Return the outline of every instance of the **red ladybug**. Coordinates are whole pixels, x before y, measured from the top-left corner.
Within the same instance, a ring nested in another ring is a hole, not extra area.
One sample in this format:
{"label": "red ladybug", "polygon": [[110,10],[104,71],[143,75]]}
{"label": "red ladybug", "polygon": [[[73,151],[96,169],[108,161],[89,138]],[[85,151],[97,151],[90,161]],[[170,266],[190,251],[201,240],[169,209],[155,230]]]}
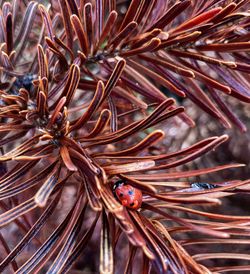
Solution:
{"label": "red ladybug", "polygon": [[113,191],[118,200],[122,203],[123,206],[136,210],[140,208],[142,203],[142,192],[138,189],[133,187],[133,186],[126,184],[124,180],[120,180],[116,182],[113,187]]}

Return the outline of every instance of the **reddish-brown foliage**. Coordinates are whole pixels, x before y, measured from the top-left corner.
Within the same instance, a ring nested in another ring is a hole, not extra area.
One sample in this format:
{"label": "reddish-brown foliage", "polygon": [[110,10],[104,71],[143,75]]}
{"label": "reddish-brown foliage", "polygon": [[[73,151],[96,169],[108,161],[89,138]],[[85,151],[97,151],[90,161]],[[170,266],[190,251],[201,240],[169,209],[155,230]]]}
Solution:
{"label": "reddish-brown foliage", "polygon": [[[227,135],[209,137],[174,152],[161,146],[161,140],[167,137],[160,126],[179,118],[191,128],[196,124],[185,112],[180,103],[187,97],[219,123],[228,128],[234,125],[244,132],[247,128],[224,101],[225,96],[232,96],[246,103],[250,103],[249,68],[249,1],[158,1],[105,1],[51,0],[45,6],[35,2],[14,0],[10,3],[2,0],[0,15],[0,63],[1,67],[0,84],[0,133],[1,137],[0,220],[1,261],[0,272],[8,271],[18,273],[64,273],[75,268],[74,263],[80,259],[92,237],[100,236],[93,252],[99,252],[99,272],[104,273],[147,273],[151,272],[177,274],[198,273],[220,273],[236,270],[240,271],[249,270],[249,266],[243,265],[224,266],[210,259],[249,259],[249,255],[223,251],[217,253],[210,247],[216,244],[249,245],[249,226],[250,216],[238,216],[213,213],[210,206],[220,205],[224,198],[249,191],[249,181],[234,180],[225,182],[190,183],[188,178],[243,166],[236,163],[185,171],[182,167],[214,149],[229,139]],[[143,203],[139,210],[132,210],[121,205],[112,191],[114,183],[120,178],[143,193]],[[19,235],[9,241],[10,234],[4,227],[11,227]],[[63,204],[67,191],[74,193],[64,209]],[[119,260],[123,255],[128,258],[124,266]],[[150,150],[153,146],[158,148],[155,153]],[[129,250],[124,250],[125,245],[129,246]],[[202,243],[206,248],[198,248]]]}

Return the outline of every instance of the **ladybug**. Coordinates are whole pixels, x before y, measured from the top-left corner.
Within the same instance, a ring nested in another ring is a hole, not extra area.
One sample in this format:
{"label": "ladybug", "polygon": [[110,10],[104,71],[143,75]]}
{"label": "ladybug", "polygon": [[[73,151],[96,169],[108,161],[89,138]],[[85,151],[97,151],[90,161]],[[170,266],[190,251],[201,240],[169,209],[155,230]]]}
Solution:
{"label": "ladybug", "polygon": [[122,204],[124,206],[128,208],[136,210],[140,208],[142,203],[142,192],[138,189],[128,184],[123,180],[120,180],[116,182],[113,187],[113,191],[116,197]]}

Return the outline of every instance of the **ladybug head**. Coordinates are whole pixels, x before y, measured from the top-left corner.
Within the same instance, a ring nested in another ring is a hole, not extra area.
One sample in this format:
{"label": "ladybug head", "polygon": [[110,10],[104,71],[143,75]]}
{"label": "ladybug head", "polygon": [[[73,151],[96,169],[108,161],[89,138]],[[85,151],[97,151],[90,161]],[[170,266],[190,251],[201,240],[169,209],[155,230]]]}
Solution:
{"label": "ladybug head", "polygon": [[113,186],[113,192],[115,192],[115,190],[119,187],[123,185],[126,185],[125,180],[121,180],[123,179],[116,181]]}

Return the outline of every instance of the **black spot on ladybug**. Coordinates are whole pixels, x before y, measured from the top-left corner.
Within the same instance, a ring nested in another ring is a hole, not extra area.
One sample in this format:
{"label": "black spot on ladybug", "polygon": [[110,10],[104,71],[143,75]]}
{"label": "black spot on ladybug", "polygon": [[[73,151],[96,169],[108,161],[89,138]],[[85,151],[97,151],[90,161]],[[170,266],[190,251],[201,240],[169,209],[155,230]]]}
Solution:
{"label": "black spot on ladybug", "polygon": [[134,206],[134,202],[130,203],[130,206],[133,207]]}
{"label": "black spot on ladybug", "polygon": [[119,196],[122,197],[123,197],[123,193],[120,193]]}

